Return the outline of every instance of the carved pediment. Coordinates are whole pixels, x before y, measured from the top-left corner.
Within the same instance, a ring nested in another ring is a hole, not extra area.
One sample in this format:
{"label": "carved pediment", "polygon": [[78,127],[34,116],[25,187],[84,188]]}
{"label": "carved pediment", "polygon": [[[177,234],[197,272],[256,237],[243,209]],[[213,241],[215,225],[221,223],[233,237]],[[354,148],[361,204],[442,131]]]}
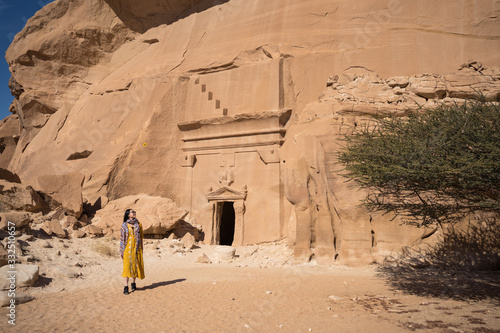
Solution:
{"label": "carved pediment", "polygon": [[241,200],[245,200],[246,198],[247,192],[246,190],[240,191],[234,189],[226,186],[224,186],[220,188],[207,194],[206,197],[209,201],[226,201]]}

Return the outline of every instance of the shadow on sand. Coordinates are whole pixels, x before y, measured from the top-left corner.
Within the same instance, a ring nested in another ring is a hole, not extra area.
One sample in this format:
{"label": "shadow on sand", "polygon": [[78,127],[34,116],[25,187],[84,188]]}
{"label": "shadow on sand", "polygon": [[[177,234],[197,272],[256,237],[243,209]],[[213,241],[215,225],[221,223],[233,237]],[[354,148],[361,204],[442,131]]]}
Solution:
{"label": "shadow on sand", "polygon": [[421,269],[414,269],[410,267],[398,266],[400,267],[379,267],[379,276],[385,278],[393,289],[402,291],[406,293],[423,297],[432,297],[444,299],[450,299],[462,301],[478,301],[490,299],[496,303],[500,304],[500,271],[464,271],[452,270],[444,268],[434,268],[430,267]]}
{"label": "shadow on sand", "polygon": [[187,279],[175,279],[177,280],[166,281],[154,283],[150,285],[138,288],[137,291],[147,290],[150,289],[154,289],[160,287],[169,285],[185,281]]}
{"label": "shadow on sand", "polygon": [[37,281],[35,285],[35,286],[40,287],[45,287],[49,285],[52,281],[53,279],[49,277],[41,276],[39,276]]}
{"label": "shadow on sand", "polygon": [[379,268],[379,276],[384,277],[394,289],[400,290],[414,295],[466,301],[477,301],[491,299],[496,303],[500,303],[500,220],[498,216],[487,216],[479,219],[465,228],[458,229],[451,227],[443,234],[442,239],[428,250],[421,253],[417,252],[398,258],[388,265],[384,265]]}

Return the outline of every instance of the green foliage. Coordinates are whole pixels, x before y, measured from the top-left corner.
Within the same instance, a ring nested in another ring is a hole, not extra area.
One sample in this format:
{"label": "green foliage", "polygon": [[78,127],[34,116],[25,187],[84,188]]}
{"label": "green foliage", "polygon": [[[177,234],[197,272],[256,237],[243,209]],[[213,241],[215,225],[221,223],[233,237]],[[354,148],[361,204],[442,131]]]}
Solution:
{"label": "green foliage", "polygon": [[476,211],[500,213],[500,108],[498,103],[472,100],[460,105],[441,105],[433,109],[423,109],[406,117],[389,117],[375,120],[373,124],[357,129],[353,134],[346,137],[344,149],[339,153],[339,160],[345,167],[344,176],[354,181],[360,186],[372,191],[362,204],[371,209],[392,212],[404,216],[407,223],[425,225],[435,222],[450,222]]}

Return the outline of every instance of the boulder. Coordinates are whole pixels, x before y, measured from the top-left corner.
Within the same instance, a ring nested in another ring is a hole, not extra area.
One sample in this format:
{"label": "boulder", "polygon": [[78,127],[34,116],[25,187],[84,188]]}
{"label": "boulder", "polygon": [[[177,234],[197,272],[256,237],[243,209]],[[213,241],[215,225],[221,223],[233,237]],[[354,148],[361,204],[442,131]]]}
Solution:
{"label": "boulder", "polygon": [[185,248],[187,249],[191,249],[193,248],[195,243],[195,239],[194,236],[189,233],[187,233],[182,237],[181,241]]}
{"label": "boulder", "polygon": [[438,99],[443,98],[446,94],[447,88],[445,80],[441,77],[436,75],[422,75],[411,77],[409,80],[410,91],[414,93],[418,96],[423,97],[427,99]]}
{"label": "boulder", "polygon": [[77,223],[78,220],[73,216],[69,215],[64,215],[59,221],[60,225],[61,223],[62,228],[72,230],[76,230],[78,226]]}
{"label": "boulder", "polygon": [[9,273],[9,271],[12,271],[10,265],[7,265],[0,267],[0,290],[8,290],[11,285],[10,280],[6,279],[13,274],[15,275],[15,284],[16,288],[27,287],[33,286],[37,282],[39,275],[39,268],[37,265],[19,264],[15,264],[15,273]]}
{"label": "boulder", "polygon": [[84,230],[75,230],[72,235],[72,237],[77,238],[81,238],[85,237],[86,233]]}
{"label": "boulder", "polygon": [[30,242],[35,240],[35,238],[33,235],[25,234],[24,234],[19,237],[18,241]]}
{"label": "boulder", "polygon": [[184,237],[187,234],[191,234],[195,240],[195,241],[199,241],[200,239],[200,232],[199,227],[193,225],[183,220],[178,220],[172,228],[175,237],[180,239]]}
{"label": "boulder", "polygon": [[112,229],[108,227],[108,228],[103,229],[103,235],[109,237],[116,238],[119,234],[119,232],[116,232]]}
{"label": "boulder", "polygon": [[57,220],[61,219],[65,214],[64,215],[64,211],[63,207],[59,206],[52,210],[47,214],[46,214],[44,218],[47,220],[53,220],[51,219]]}
{"label": "boulder", "polygon": [[[9,259],[8,255],[15,255],[15,258],[16,262],[20,262],[20,258],[24,255],[23,249],[23,245],[28,243],[24,242],[19,242],[19,240],[12,242],[7,238],[6,238],[1,241],[1,245],[0,246],[4,249],[0,250],[0,254],[3,254],[5,250],[6,257],[5,255],[5,257],[8,261]],[[13,258],[11,257],[10,257],[11,260]]]}
{"label": "boulder", "polygon": [[46,175],[33,178],[26,180],[26,183],[30,184],[35,189],[46,194],[56,201],[61,204],[61,205],[67,213],[79,218],[83,210],[82,188],[85,177],[79,173],[69,173],[71,174],[55,175]]}
{"label": "boulder", "polygon": [[44,230],[47,234],[48,235],[54,235],[60,238],[67,238],[68,235],[66,229],[65,231],[59,222],[59,221],[55,220],[51,220],[43,223],[40,229]]}
{"label": "boulder", "polygon": [[103,229],[95,225],[89,225],[84,228],[84,229],[86,233],[92,236],[96,236],[98,237],[103,235]]}
{"label": "boulder", "polygon": [[123,222],[124,212],[128,209],[134,209],[137,213],[137,219],[142,223],[144,234],[157,234],[162,235],[176,227],[176,223],[186,216],[187,212],[179,207],[171,200],[167,198],[146,196],[144,195],[134,195],[125,197],[115,200],[109,202],[106,207],[98,211],[92,221],[92,224],[104,229],[108,227],[119,233]]}
{"label": "boulder", "polygon": [[205,263],[209,264],[212,263],[208,256],[207,255],[203,253],[202,255],[197,258],[196,263]]}
{"label": "boulder", "polygon": [[27,251],[26,249],[29,245],[28,243],[18,239],[14,244],[15,248],[15,252],[16,256],[17,259],[25,255],[25,251]]}
{"label": "boulder", "polygon": [[386,81],[390,87],[396,87],[405,88],[409,83],[409,78],[406,76],[396,76],[394,77],[388,78]]}

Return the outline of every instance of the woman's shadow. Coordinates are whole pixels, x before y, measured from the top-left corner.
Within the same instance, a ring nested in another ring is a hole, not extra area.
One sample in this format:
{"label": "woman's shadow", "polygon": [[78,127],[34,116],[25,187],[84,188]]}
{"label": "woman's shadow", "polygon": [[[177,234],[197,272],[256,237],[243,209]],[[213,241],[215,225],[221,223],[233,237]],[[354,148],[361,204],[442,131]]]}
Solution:
{"label": "woman's shadow", "polygon": [[147,286],[142,287],[137,289],[137,291],[147,290],[150,289],[155,289],[155,288],[169,285],[185,281],[187,279],[181,278],[183,279],[177,279],[169,281],[157,282]]}

